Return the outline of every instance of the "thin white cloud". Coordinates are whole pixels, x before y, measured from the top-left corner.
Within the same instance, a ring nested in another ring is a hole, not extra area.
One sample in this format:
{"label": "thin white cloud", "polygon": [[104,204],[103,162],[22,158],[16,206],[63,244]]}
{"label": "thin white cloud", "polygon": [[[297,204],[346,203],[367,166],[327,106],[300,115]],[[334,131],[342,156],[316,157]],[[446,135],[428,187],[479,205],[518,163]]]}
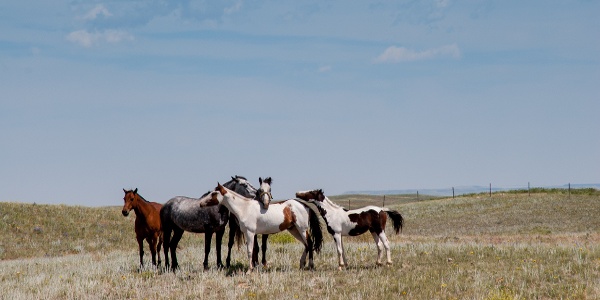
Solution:
{"label": "thin white cloud", "polygon": [[107,30],[103,33],[102,37],[106,42],[113,43],[117,43],[123,41],[130,41],[134,39],[132,35],[125,31],[121,30]]}
{"label": "thin white cloud", "polygon": [[440,58],[449,58],[458,59],[461,55],[459,47],[455,44],[446,45],[436,48],[429,49],[422,51],[417,51],[403,47],[392,46],[388,48],[380,55],[375,60],[376,63],[392,63],[407,62],[423,60],[428,60]]}
{"label": "thin white cloud", "polygon": [[96,5],[96,6],[83,16],[82,15],[81,19],[86,20],[95,20],[97,17],[101,15],[105,17],[109,17],[113,15],[112,14],[103,4],[101,4]]}
{"label": "thin white cloud", "polygon": [[332,69],[333,68],[329,65],[325,65],[327,66],[322,66],[318,68],[318,72],[321,73],[330,72]]}
{"label": "thin white cloud", "polygon": [[436,0],[435,3],[436,1],[436,6],[439,8],[445,8],[449,6],[449,4],[450,0]]}
{"label": "thin white cloud", "polygon": [[94,39],[93,34],[90,33],[85,30],[79,30],[77,31],[71,32],[71,33],[67,35],[67,40],[80,45],[84,47],[91,47],[93,43]]}
{"label": "thin white cloud", "polygon": [[224,13],[227,14],[231,14],[237,12],[242,8],[243,2],[241,1],[237,1],[235,4],[229,7],[224,8]]}
{"label": "thin white cloud", "polygon": [[105,42],[110,43],[118,43],[122,41],[132,40],[135,38],[130,34],[121,30],[106,30],[102,32],[89,32],[86,30],[78,30],[74,31],[67,35],[66,39],[72,42],[84,47],[89,48],[97,44]]}

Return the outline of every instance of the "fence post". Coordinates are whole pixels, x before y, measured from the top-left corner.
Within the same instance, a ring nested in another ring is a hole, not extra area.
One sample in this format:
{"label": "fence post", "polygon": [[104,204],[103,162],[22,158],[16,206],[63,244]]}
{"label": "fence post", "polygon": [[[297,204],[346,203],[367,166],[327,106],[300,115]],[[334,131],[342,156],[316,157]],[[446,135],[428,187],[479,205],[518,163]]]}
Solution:
{"label": "fence post", "polygon": [[382,207],[385,207],[385,195],[383,195],[383,203]]}
{"label": "fence post", "polygon": [[455,192],[454,187],[452,187],[452,191],[453,199],[455,198]]}
{"label": "fence post", "polygon": [[350,199],[348,199],[348,210],[350,210]]}
{"label": "fence post", "polygon": [[492,185],[490,182],[489,187],[489,196],[491,199],[492,189]]}
{"label": "fence post", "polygon": [[568,187],[568,196],[570,200],[571,197],[571,185],[569,182]]}
{"label": "fence post", "polygon": [[530,198],[530,182],[528,182],[528,195]]}
{"label": "fence post", "polygon": [[419,191],[417,190],[416,196],[417,194],[417,200],[419,200]]}

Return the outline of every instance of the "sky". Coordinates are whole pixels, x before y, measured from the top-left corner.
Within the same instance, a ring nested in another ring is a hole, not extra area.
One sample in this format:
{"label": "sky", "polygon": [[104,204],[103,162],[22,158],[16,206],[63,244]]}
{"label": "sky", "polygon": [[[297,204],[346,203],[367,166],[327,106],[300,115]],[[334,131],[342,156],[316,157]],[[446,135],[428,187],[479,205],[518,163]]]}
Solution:
{"label": "sky", "polygon": [[489,1],[485,0],[353,1],[244,1],[156,1],[150,0],[108,1],[0,1],[0,201],[95,206],[122,205],[123,189],[136,189],[148,200],[163,203],[177,195],[197,197],[235,175],[244,175],[257,187],[259,177],[273,177],[272,194],[277,199],[293,198],[295,191],[322,188],[330,196],[348,191],[439,188],[474,185],[507,187],[546,186],[570,183],[600,183],[600,1]]}

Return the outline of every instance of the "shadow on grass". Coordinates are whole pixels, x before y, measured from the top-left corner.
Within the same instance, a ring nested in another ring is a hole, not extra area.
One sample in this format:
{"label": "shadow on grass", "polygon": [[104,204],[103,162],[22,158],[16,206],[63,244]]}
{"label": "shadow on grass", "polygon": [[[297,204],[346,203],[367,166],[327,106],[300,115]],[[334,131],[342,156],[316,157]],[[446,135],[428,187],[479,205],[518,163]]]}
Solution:
{"label": "shadow on grass", "polygon": [[226,270],[226,276],[228,277],[245,274],[247,267],[243,264],[239,262],[235,263],[232,263],[230,267],[227,269]]}

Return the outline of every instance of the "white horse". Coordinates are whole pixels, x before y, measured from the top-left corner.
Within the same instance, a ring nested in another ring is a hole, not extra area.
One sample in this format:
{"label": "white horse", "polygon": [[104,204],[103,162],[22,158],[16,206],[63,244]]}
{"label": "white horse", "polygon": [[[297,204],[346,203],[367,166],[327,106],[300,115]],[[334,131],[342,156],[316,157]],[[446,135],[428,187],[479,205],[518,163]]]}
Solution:
{"label": "white horse", "polygon": [[396,235],[402,229],[403,223],[403,218],[399,212],[391,209],[374,206],[369,206],[353,210],[347,210],[336,204],[326,197],[321,189],[316,190],[297,192],[296,197],[316,204],[327,225],[328,232],[333,236],[337,250],[340,270],[346,266],[347,262],[343,247],[342,236],[358,236],[370,230],[378,250],[378,254],[377,265],[382,265],[383,251],[384,247],[387,254],[387,265],[392,264],[389,242],[385,233],[386,222],[388,215],[392,220]]}
{"label": "white horse", "polygon": [[[299,241],[305,246],[300,262],[300,269],[306,267],[306,254],[309,253],[309,268],[314,269],[313,255],[313,251],[320,251],[323,237],[319,217],[311,208],[300,202],[292,199],[280,202],[271,203],[266,210],[259,202],[241,195],[218,184],[218,186],[214,189],[222,194],[221,204],[228,208],[230,212],[237,217],[241,230],[244,234],[246,239],[249,264],[248,274],[253,271],[252,257],[254,236],[257,234],[272,234],[287,230]],[[262,181],[258,194],[270,197],[270,181]]]}

